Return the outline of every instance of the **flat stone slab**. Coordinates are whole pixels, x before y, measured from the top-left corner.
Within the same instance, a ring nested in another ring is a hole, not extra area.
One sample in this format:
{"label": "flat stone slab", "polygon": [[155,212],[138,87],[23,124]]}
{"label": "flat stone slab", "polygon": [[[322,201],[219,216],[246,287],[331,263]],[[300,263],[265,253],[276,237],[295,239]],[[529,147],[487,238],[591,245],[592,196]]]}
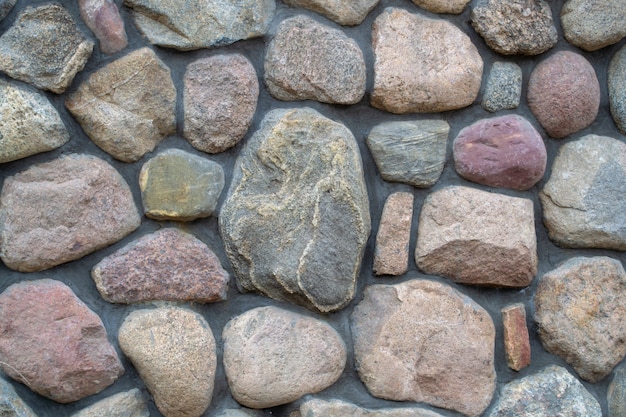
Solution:
{"label": "flat stone slab", "polygon": [[495,343],[495,327],[488,313],[471,299],[449,286],[429,280],[422,279],[408,281],[394,285],[375,285],[366,287],[363,300],[356,306],[351,316],[351,330],[354,343],[356,369],[362,381],[373,396],[394,401],[415,401],[453,410],[472,417],[478,417],[490,403],[495,387],[494,349]]}
{"label": "flat stone slab", "polygon": [[485,88],[481,105],[485,109],[491,112],[496,112],[502,110],[514,109],[518,107],[521,99],[522,87],[522,71],[520,66],[512,62],[503,62],[497,61],[492,64]]}
{"label": "flat stone slab", "polygon": [[298,412],[300,413],[294,417],[324,417],[333,416],[366,417],[442,417],[440,414],[427,410],[415,407],[381,408],[373,409],[359,407],[351,403],[337,399],[329,400],[315,398],[304,401],[300,406]]}
{"label": "flat stone slab", "polygon": [[531,361],[531,350],[528,330],[526,322],[526,312],[524,304],[520,303],[517,303],[507,306],[501,309],[503,328],[503,335],[506,359],[509,367],[515,371],[519,371],[529,365]]}
{"label": "flat stone slab", "polygon": [[128,44],[125,26],[116,3],[111,0],[79,0],[80,14],[83,20],[99,41],[100,50],[106,54],[112,54],[123,50]]}
{"label": "flat stone slab", "polygon": [[150,417],[150,413],[147,407],[146,401],[143,398],[140,391],[136,388],[129,391],[119,393],[101,400],[90,406],[72,415],[71,417]]}
{"label": "flat stone slab", "polygon": [[46,163],[32,166],[26,170],[5,179],[0,197],[0,257],[7,267],[24,272],[40,271],[74,260],[117,242],[140,226],[140,218],[128,184],[113,167],[101,159],[89,155],[71,154]]}
{"label": "flat stone slab", "polygon": [[256,291],[275,299],[289,301],[323,313],[342,309],[354,296],[357,277],[359,273],[364,249],[370,232],[369,205],[359,150],[353,135],[344,125],[333,121],[308,108],[296,109],[279,109],[268,112],[259,129],[243,148],[236,162],[228,197],[222,206],[219,218],[220,232],[241,291]]}
{"label": "flat stone slab", "polygon": [[622,47],[612,58],[608,70],[608,93],[611,113],[616,125],[623,134],[626,134],[626,47]]}
{"label": "flat stone slab", "polygon": [[524,287],[529,285],[537,271],[537,247],[534,220],[534,208],[531,200],[497,194],[461,186],[451,186],[430,194],[426,199],[421,210],[418,226],[417,244],[415,254],[417,266],[427,274],[446,276],[456,282],[471,285],[484,285],[502,287]]}
{"label": "flat stone slab", "polygon": [[37,417],[33,410],[20,398],[11,384],[3,378],[0,378],[0,411],[7,417]]}
{"label": "flat stone slab", "polygon": [[616,43],[626,36],[626,13],[622,13],[626,8],[626,0],[567,0],[561,10],[561,22],[566,41],[587,51],[594,51]]}
{"label": "flat stone slab", "polygon": [[323,15],[329,19],[341,25],[355,26],[363,22],[368,13],[378,4],[380,0],[354,0],[347,2],[332,0],[284,0],[283,2],[288,5],[294,7],[298,7],[314,11]]}
{"label": "flat stone slab", "polygon": [[413,194],[405,192],[397,192],[390,195],[386,201],[383,210],[376,239],[376,245],[374,255],[373,271],[377,275],[402,275],[408,270],[410,231],[413,215],[413,205],[414,199]]}

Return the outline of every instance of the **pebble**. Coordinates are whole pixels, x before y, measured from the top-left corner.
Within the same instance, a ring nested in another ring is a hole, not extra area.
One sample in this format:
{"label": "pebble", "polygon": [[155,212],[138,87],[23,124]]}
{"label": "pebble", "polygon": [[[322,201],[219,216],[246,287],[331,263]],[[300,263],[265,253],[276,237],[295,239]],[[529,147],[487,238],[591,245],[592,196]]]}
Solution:
{"label": "pebble", "polygon": [[505,62],[495,61],[492,66],[487,81],[481,105],[484,109],[491,112],[495,112],[503,110],[515,109],[519,106],[522,90],[522,70],[518,64],[511,62]]}
{"label": "pebble", "polygon": [[611,113],[616,125],[622,134],[626,134],[626,46],[620,49],[612,58],[608,69],[608,93]]}
{"label": "pebble", "polygon": [[70,417],[150,417],[150,413],[144,400],[139,390],[135,388],[129,391],[116,394],[99,401],[86,408],[85,408]]}
{"label": "pebble", "polygon": [[434,13],[458,14],[462,13],[466,6],[470,0],[412,0],[414,4],[424,9]]}
{"label": "pebble", "polygon": [[358,25],[363,22],[368,13],[378,4],[380,0],[352,0],[348,2],[344,2],[333,0],[284,0],[284,3],[290,6],[308,9],[321,14],[331,20],[341,25],[353,26]]}
{"label": "pebble", "polygon": [[128,44],[124,23],[120,15],[118,7],[113,0],[79,0],[80,13],[81,17],[88,27],[96,36],[99,41],[100,50],[106,54],[112,54],[123,50]]}
{"label": "pebble", "polygon": [[329,400],[314,398],[305,401],[301,404],[296,417],[326,417],[330,416],[363,417],[443,417],[439,414],[425,409],[414,407],[402,407],[370,409],[359,407],[354,404],[344,401],[335,399]]}
{"label": "pebble", "polygon": [[20,398],[11,384],[3,378],[0,377],[0,412],[6,417],[38,417],[29,406]]}
{"label": "pebble", "polygon": [[524,304],[520,303],[516,303],[507,306],[501,309],[503,325],[503,335],[506,358],[509,367],[517,372],[531,364],[531,349],[528,330],[526,322],[526,313]]}
{"label": "pebble", "polygon": [[626,36],[626,0],[567,0],[561,10],[561,22],[565,38],[570,43],[587,51],[594,51],[616,43]]}
{"label": "pebble", "polygon": [[396,276],[404,274],[408,268],[409,250],[410,232],[413,213],[413,203],[414,199],[413,194],[405,192],[397,192],[390,195],[386,200],[380,222],[378,232],[376,236],[376,247],[374,253],[374,259],[373,270],[376,275],[394,275]]}

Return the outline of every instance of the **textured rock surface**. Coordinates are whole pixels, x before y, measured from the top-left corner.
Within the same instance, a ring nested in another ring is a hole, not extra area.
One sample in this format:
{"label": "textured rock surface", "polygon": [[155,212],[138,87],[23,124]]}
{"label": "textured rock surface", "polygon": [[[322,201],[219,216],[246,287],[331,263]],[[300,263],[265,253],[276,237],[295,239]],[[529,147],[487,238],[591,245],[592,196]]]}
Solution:
{"label": "textured rock surface", "polygon": [[560,356],[572,366],[583,379],[595,383],[607,376],[626,354],[626,308],[622,301],[626,294],[626,273],[618,260],[606,257],[577,257],[568,260],[556,269],[547,273],[540,279],[535,295],[535,318],[541,343],[547,351]]}
{"label": "textured rock surface", "polygon": [[341,25],[348,25],[352,26],[362,23],[368,13],[378,4],[380,0],[353,0],[348,2],[333,0],[284,0],[284,3],[293,7],[299,7],[311,10],[321,14]]}
{"label": "textured rock surface", "polygon": [[193,0],[182,3],[174,0],[124,0],[124,5],[130,9],[136,25],[151,43],[159,46],[181,50],[189,50],[227,45],[240,40],[263,36],[266,32],[273,17],[276,6],[274,0],[243,0],[239,1],[227,0],[211,1]]}
{"label": "textured rock surface", "polygon": [[248,59],[240,54],[224,54],[197,60],[188,65],[184,79],[184,135],[196,149],[210,153],[222,152],[236,145],[246,134],[256,110],[259,88],[256,71]]}
{"label": "textured rock surface", "polygon": [[570,43],[588,51],[594,51],[616,43],[626,36],[626,13],[622,12],[626,9],[626,0],[567,0],[561,10],[561,21],[566,40]]}
{"label": "textured rock surface", "polygon": [[480,120],[460,131],[453,144],[453,154],[457,173],[464,178],[484,185],[521,190],[529,189],[542,179],[546,168],[547,160],[547,152],[542,137],[526,119],[518,115],[506,115],[498,117]]}
{"label": "textured rock surface", "polygon": [[57,111],[44,95],[16,83],[0,79],[0,163],[5,163],[58,148],[70,140],[69,134]]}
{"label": "textured rock surface", "polygon": [[222,336],[224,344],[224,367],[232,395],[242,405],[252,408],[267,408],[297,400],[304,395],[318,392],[332,385],[343,372],[347,355],[345,345],[338,333],[329,325],[319,320],[274,307],[259,307],[236,317],[226,324]]}
{"label": "textured rock surface", "polygon": [[119,330],[118,340],[121,350],[128,356],[152,395],[159,410],[163,415],[170,417],[199,417],[204,413],[211,401],[217,364],[215,340],[208,324],[201,315],[190,310],[176,307],[163,307],[155,309],[135,310],[127,316]]}
{"label": "textured rock surface", "polygon": [[87,254],[116,242],[137,228],[141,222],[128,185],[118,172],[107,163],[93,156],[72,154],[40,165],[36,165],[5,180],[0,197],[0,257],[9,268],[24,272],[44,270],[82,257]]}
{"label": "textured rock surface", "polygon": [[373,396],[396,401],[417,401],[457,411],[469,416],[479,416],[490,403],[495,386],[494,351],[495,328],[489,314],[472,300],[446,285],[428,280],[414,280],[395,285],[375,285],[366,288],[364,297],[351,314],[351,329],[354,342],[356,369],[368,390]]}
{"label": "textured rock surface", "polygon": [[[462,108],[470,105],[476,98],[480,87],[483,68],[483,61],[476,48],[467,35],[454,25],[444,20],[432,19],[419,14],[396,8],[386,8],[375,20],[372,30],[372,45],[375,59],[374,68],[374,89],[371,101],[372,106],[394,113],[427,112],[438,112]],[[439,42],[431,42],[434,38]]]}
{"label": "textured rock surface", "polygon": [[415,255],[417,264],[420,269],[429,274],[446,276],[458,283],[507,287],[524,287],[530,284],[537,271],[537,252],[533,204],[531,200],[497,194],[460,186],[451,186],[430,194],[425,201],[419,217],[417,242]]}
{"label": "textured rock surface", "polygon": [[543,209],[543,220],[553,241],[562,247],[587,247],[626,250],[626,208],[623,196],[626,191],[626,146],[622,141],[604,136],[588,135],[578,140],[564,144],[560,149],[554,161],[550,178],[539,195]]}
{"label": "textured rock surface", "polygon": [[391,181],[407,183],[417,187],[424,188],[435,184],[439,178],[443,170],[446,158],[447,141],[450,128],[447,122],[440,120],[422,120],[418,121],[406,121],[384,122],[374,127],[369,134],[366,141],[382,178],[387,181]]}
{"label": "textured rock surface", "polygon": [[487,417],[558,417],[573,416],[602,417],[602,412],[600,406],[595,398],[586,390],[584,386],[565,369],[561,367],[552,365],[537,373],[511,382],[504,386],[500,395],[500,399],[493,410],[489,413]]}
{"label": "textured rock surface", "polygon": [[60,94],[64,92],[71,83],[78,72],[82,70],[92,53],[93,43],[85,38],[76,25],[71,15],[60,5],[54,3],[35,8],[27,8],[19,16],[16,22],[0,38],[0,70],[15,79],[33,84],[37,87]]}
{"label": "textured rock surface", "polygon": [[522,89],[522,70],[518,64],[511,62],[500,62],[498,61],[493,63],[487,81],[482,101],[482,107],[491,112],[496,112],[501,110],[514,109],[518,107],[520,102]]}
{"label": "textured rock surface", "polygon": [[505,307],[501,310],[503,325],[503,333],[505,352],[508,366],[513,370],[518,371],[529,365],[531,361],[531,350],[528,330],[526,322],[526,312],[523,303],[516,303]]}
{"label": "textured rock surface", "polygon": [[80,124],[90,138],[101,148],[115,158],[125,162],[135,162],[146,153],[152,151],[164,137],[175,132],[176,91],[169,70],[153,51],[147,48],[140,48],[92,73],[66,101],[66,106]]}
{"label": "textured rock surface", "polygon": [[626,367],[621,364],[616,370],[607,392],[608,410],[608,417],[622,417],[626,416]]}
{"label": "textured rock surface", "polygon": [[560,138],[579,131],[590,125],[595,119],[598,113],[600,102],[600,86],[593,67],[583,56],[571,51],[559,51],[536,65],[530,76],[527,97],[530,109],[542,126],[551,137]]}
{"label": "textured rock surface", "polygon": [[397,192],[390,195],[387,199],[382,214],[378,231],[376,238],[376,248],[374,254],[374,259],[373,270],[376,275],[402,275],[407,271],[408,267],[410,232],[413,213],[413,204],[414,198],[411,193],[403,192]]}
{"label": "textured rock surface", "polygon": [[59,281],[44,279],[17,283],[10,286],[0,296],[0,367],[4,373],[42,395],[61,403],[73,402],[101,391],[113,383],[124,371],[116,352],[108,339],[102,320],[80,300],[76,296],[69,287]]}
{"label": "textured rock surface", "polygon": [[224,173],[222,167],[218,163],[178,149],[167,149],[148,161],[142,166],[139,176],[139,183],[145,215],[150,218],[161,220],[189,221],[212,215],[215,209],[224,186]]}
{"label": "textured rock surface", "polygon": [[100,50],[106,54],[110,54],[118,52],[124,49],[128,44],[124,23],[121,17],[117,6],[113,0],[79,0],[80,12],[82,18],[91,31],[93,32],[99,41]]}
{"label": "textured rock surface", "polygon": [[414,4],[422,8],[434,13],[441,13],[460,14],[464,10],[466,6],[469,2],[469,0],[412,0]]}
{"label": "textured rock surface", "polygon": [[227,297],[229,274],[222,268],[219,258],[203,242],[191,235],[174,228],[166,228],[142,237],[103,259],[92,269],[92,276],[101,295],[106,301],[116,303],[128,303],[143,302],[155,300],[209,302],[223,301]]}
{"label": "textured rock surface", "polygon": [[479,0],[472,10],[471,17],[472,26],[485,40],[488,46],[498,53],[505,55],[538,55],[555,46],[558,40],[558,34],[553,21],[551,8],[549,2],[542,0]]}
{"label": "textured rock surface", "polygon": [[611,113],[616,125],[623,134],[626,134],[626,47],[622,47],[612,58],[608,71],[608,91]]}
{"label": "textured rock surface", "polygon": [[337,400],[309,399],[304,402],[300,405],[298,417],[333,417],[337,416],[354,417],[442,417],[437,413],[415,407],[408,407],[373,409],[368,409],[360,407],[345,401]]}
{"label": "textured rock surface", "polygon": [[0,0],[0,21],[4,19],[7,16],[14,6],[16,4],[17,0]]}
{"label": "textured rock surface", "polygon": [[38,417],[29,406],[25,404],[23,400],[19,397],[10,383],[2,378],[0,378],[0,414],[4,417]]}
{"label": "textured rock surface", "polygon": [[364,249],[370,230],[369,209],[360,156],[356,142],[350,131],[344,126],[324,117],[312,109],[270,110],[253,137],[247,142],[236,163],[228,196],[221,209],[219,224],[226,251],[236,275],[238,287],[243,291],[256,291],[278,300],[286,300],[325,312],[341,309],[353,298]]}
{"label": "textured rock surface", "polygon": [[138,389],[132,389],[130,391],[119,393],[104,399],[72,415],[71,417],[150,417],[150,413],[142,396]]}
{"label": "textured rock surface", "polygon": [[352,104],[359,102],[365,93],[366,79],[366,69],[362,51],[355,41],[349,38],[341,31],[322,24],[304,15],[300,15],[283,21],[278,28],[275,36],[269,44],[265,59],[264,70],[265,83],[270,93],[276,98],[282,100],[315,100],[327,103]]}

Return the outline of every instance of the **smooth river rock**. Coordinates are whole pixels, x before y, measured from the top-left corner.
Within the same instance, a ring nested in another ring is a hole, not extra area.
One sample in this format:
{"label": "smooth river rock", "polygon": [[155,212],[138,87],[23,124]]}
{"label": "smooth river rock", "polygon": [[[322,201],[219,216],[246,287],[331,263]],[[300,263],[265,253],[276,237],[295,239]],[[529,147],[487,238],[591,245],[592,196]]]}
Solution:
{"label": "smooth river rock", "polygon": [[611,114],[615,122],[621,133],[626,135],[626,46],[620,49],[612,58],[608,69],[608,91]]}
{"label": "smooth river rock", "polygon": [[359,149],[351,132],[342,124],[335,122],[308,108],[271,110],[266,116],[259,129],[243,148],[236,163],[228,196],[221,209],[219,224],[226,251],[236,276],[240,291],[256,291],[275,299],[288,301],[323,312],[335,311],[342,308],[352,300],[365,246],[370,232],[369,206]]}
{"label": "smooth river rock", "polygon": [[140,391],[136,388],[129,391],[119,393],[101,400],[82,410],[76,413],[71,415],[71,417],[150,417],[150,413],[147,407],[146,401],[143,398]]}
{"label": "smooth river rock", "polygon": [[128,44],[126,32],[124,23],[120,15],[119,10],[116,4],[113,0],[79,0],[80,14],[83,20],[99,41],[100,50],[106,54],[112,54],[123,50]]}
{"label": "smooth river rock", "polygon": [[329,400],[315,398],[306,400],[302,403],[295,417],[442,417],[440,414],[424,409],[416,407],[406,407],[382,408],[372,409],[360,407],[346,401],[335,399]]}
{"label": "smooth river rock", "polygon": [[434,13],[458,14],[462,13],[466,6],[470,0],[412,0],[414,4],[424,9]]}
{"label": "smooth river rock", "polygon": [[341,25],[355,26],[360,24],[371,10],[378,4],[380,0],[354,0],[348,1],[326,0],[284,0],[283,2],[288,5],[294,7],[298,7],[308,9],[314,11],[323,15],[329,19]]}
{"label": "smooth river rock", "polygon": [[378,232],[376,236],[376,245],[374,253],[373,271],[377,275],[402,275],[407,271],[408,267],[409,254],[410,232],[413,215],[413,206],[414,198],[413,194],[406,192],[395,192],[388,197],[385,203],[379,226]]}
{"label": "smooth river rock", "polygon": [[3,378],[0,377],[0,414],[4,417],[37,417],[33,410],[20,398],[11,384]]}
{"label": "smooth river rock", "polygon": [[626,0],[567,0],[561,10],[561,21],[565,38],[570,43],[587,51],[594,51],[616,43],[626,36]]}
{"label": "smooth river rock", "polygon": [[490,316],[482,307],[450,286],[421,278],[394,285],[374,285],[366,288],[363,300],[355,308],[351,316],[351,330],[354,343],[356,368],[362,381],[373,396],[394,401],[415,401],[453,410],[472,417],[478,417],[490,403],[495,387],[496,374],[494,364],[495,328]]}
{"label": "smooth river rock", "polygon": [[511,62],[503,62],[497,61],[492,64],[483,95],[481,106],[491,112],[514,109],[518,107],[520,103],[522,90],[522,72],[521,68],[518,64]]}

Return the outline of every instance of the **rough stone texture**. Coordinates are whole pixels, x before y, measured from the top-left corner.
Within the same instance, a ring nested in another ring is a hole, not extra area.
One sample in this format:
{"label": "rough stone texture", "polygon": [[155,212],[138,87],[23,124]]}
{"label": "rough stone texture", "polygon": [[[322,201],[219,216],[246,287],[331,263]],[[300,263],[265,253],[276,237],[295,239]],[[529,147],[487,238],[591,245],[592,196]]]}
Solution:
{"label": "rough stone texture", "polygon": [[609,66],[608,73],[608,91],[611,113],[616,125],[623,134],[626,134],[626,46],[620,49],[613,57]]}
{"label": "rough stone texture", "polygon": [[363,22],[368,13],[378,4],[380,0],[352,0],[348,2],[344,1],[330,0],[284,0],[284,3],[293,7],[299,7],[311,10],[321,14],[341,25],[347,25],[351,26],[358,25]]}
{"label": "rough stone texture", "polygon": [[24,272],[44,270],[79,258],[116,242],[139,227],[140,218],[128,185],[118,172],[106,162],[93,156],[74,154],[36,165],[5,180],[0,197],[0,257],[7,267]]}
{"label": "rough stone texture", "polygon": [[520,102],[522,89],[522,70],[518,64],[511,62],[503,62],[495,61],[492,66],[487,81],[482,101],[482,107],[491,112],[496,112],[501,110],[514,109],[518,107]]}
{"label": "rough stone texture", "polygon": [[566,417],[571,416],[602,417],[601,407],[595,398],[585,389],[583,385],[564,368],[552,365],[537,373],[511,382],[504,386],[500,395],[500,399],[493,410],[489,413],[487,417]]}
{"label": "rough stone texture", "polygon": [[1,21],[7,16],[14,6],[16,4],[17,0],[0,0],[0,21]]}
{"label": "rough stone texture", "polygon": [[118,338],[120,348],[131,361],[153,397],[157,407],[162,414],[168,417],[200,417],[208,407],[212,397],[217,361],[215,340],[208,324],[200,314],[179,307],[162,307],[154,309],[136,310],[129,314],[120,327]]}
{"label": "rough stone texture", "polygon": [[453,144],[453,154],[457,173],[464,178],[487,186],[508,188],[518,190],[528,190],[544,177],[547,161],[547,151],[541,136],[529,121],[518,115],[506,115],[498,117],[480,120],[460,131]]}
{"label": "rough stone texture", "polygon": [[132,389],[130,391],[119,393],[104,399],[72,415],[71,417],[150,417],[150,413],[142,396],[138,389]]}
{"label": "rough stone texture", "polygon": [[259,129],[242,150],[236,163],[228,196],[221,209],[219,224],[226,251],[235,272],[240,291],[257,291],[274,299],[290,301],[325,313],[343,308],[354,296],[356,280],[370,229],[369,205],[358,146],[351,132],[343,125],[326,118],[312,109],[279,109],[268,112]]}
{"label": "rough stone texture", "polygon": [[366,69],[362,51],[355,41],[349,38],[341,31],[322,24],[304,15],[301,15],[284,20],[279,26],[276,34],[269,44],[264,65],[264,73],[265,83],[271,95],[280,100],[316,100],[321,102],[347,105],[359,102],[365,93],[366,81]]}
{"label": "rough stone texture", "polygon": [[615,372],[612,380],[608,388],[607,396],[608,406],[608,417],[622,417],[626,416],[626,366],[620,365]]}
{"label": "rough stone texture", "polygon": [[212,216],[224,186],[224,171],[218,163],[178,149],[169,149],[160,153],[142,166],[139,176],[139,183],[145,215],[150,218],[161,220],[191,221],[200,218]]}
{"label": "rough stone texture", "polygon": [[434,13],[438,13],[459,14],[464,10],[466,6],[469,2],[469,0],[412,0],[414,4],[422,8]]}
{"label": "rough stone texture", "polygon": [[383,210],[378,231],[376,238],[376,246],[374,254],[374,259],[373,270],[376,275],[402,275],[407,271],[408,267],[410,232],[413,213],[413,203],[414,199],[413,194],[405,192],[397,192],[392,194],[388,197]]}
{"label": "rough stone texture", "polygon": [[526,312],[523,303],[516,303],[505,307],[501,310],[503,325],[503,333],[505,352],[508,366],[515,371],[519,371],[529,365],[531,361],[531,350],[528,330],[526,322]]}
{"label": "rough stone texture", "polygon": [[606,257],[576,257],[567,261],[556,269],[547,273],[540,279],[535,295],[535,318],[541,343],[547,351],[560,356],[574,368],[583,379],[595,383],[607,376],[626,354],[626,307],[623,302],[626,292],[626,273],[619,261]]}
{"label": "rough stone texture", "polygon": [[65,102],[66,106],[77,120],[90,138],[101,148],[115,158],[125,162],[135,162],[146,153],[152,151],[164,137],[175,132],[176,91],[169,70],[150,48],[142,48],[110,63],[92,74]]}
{"label": "rough stone texture", "polygon": [[114,348],[108,340],[102,320],[80,300],[76,296],[69,287],[59,281],[44,279],[33,281],[26,281],[11,285],[0,296],[0,367],[5,374],[27,386],[37,393],[60,403],[73,402],[101,391],[113,383],[125,372]]}
{"label": "rough stone texture", "polygon": [[450,127],[447,122],[440,120],[420,120],[418,121],[406,121],[384,122],[374,127],[369,134],[366,141],[371,153],[383,179],[387,181],[403,182],[421,188],[432,186],[437,182],[443,170],[446,158],[447,141]]}
{"label": "rough stone texture", "polygon": [[554,138],[562,138],[568,135],[579,131],[590,125],[595,119],[598,113],[600,101],[600,86],[593,67],[583,56],[571,51],[559,51],[536,65],[530,76],[527,97],[529,107],[539,122],[549,135]]}
{"label": "rough stone texture", "polygon": [[566,40],[570,43],[588,51],[594,51],[616,43],[626,36],[626,0],[567,0],[561,10],[561,22]]}
{"label": "rough stone texture", "polygon": [[442,417],[438,413],[415,407],[388,408],[376,409],[366,409],[344,401],[338,400],[308,399],[300,405],[298,417],[399,417]]}
{"label": "rough stone texture", "polygon": [[0,163],[5,163],[58,148],[70,140],[69,134],[57,111],[44,95],[16,83],[0,79]]}
{"label": "rough stone texture", "polygon": [[274,0],[223,0],[215,1],[193,0],[182,2],[174,0],[124,0],[124,5],[130,9],[136,25],[152,44],[164,47],[177,49],[183,51],[231,44],[237,41],[261,36],[265,34],[274,15],[276,7]]}
{"label": "rough stone texture", "polygon": [[50,4],[35,8],[28,7],[19,15],[15,23],[0,38],[0,70],[15,79],[33,84],[37,87],[59,94],[63,93],[71,83],[78,72],[82,70],[91,55],[93,48],[93,43],[85,38],[66,9],[57,4]]}
{"label": "rough stone texture", "polygon": [[432,281],[420,279],[393,285],[376,285],[365,288],[364,298],[353,311],[351,318],[351,330],[354,343],[356,367],[360,377],[373,396],[395,401],[417,401],[460,412],[468,416],[479,416],[490,403],[495,387],[494,350],[495,329],[489,314],[471,299],[446,285]]}
{"label": "rough stone texture", "polygon": [[587,135],[580,139],[566,144],[561,147],[554,161],[550,178],[539,195],[543,209],[543,221],[548,230],[550,238],[559,245],[565,247],[587,247],[626,250],[626,205],[623,196],[626,191],[626,145],[619,140],[603,136]]}
{"label": "rough stone texture", "polygon": [[78,0],[81,17],[89,28],[96,36],[100,43],[100,50],[106,54],[112,54],[123,50],[128,44],[124,23],[121,17],[117,6],[113,0]]}
{"label": "rough stone texture", "polygon": [[261,411],[253,410],[240,408],[238,409],[230,408],[232,409],[226,409],[221,411],[216,417],[263,417],[266,415]]}
{"label": "rough stone texture", "polygon": [[500,54],[507,55],[538,55],[555,46],[558,40],[558,35],[553,20],[550,4],[543,0],[479,0],[472,10],[471,17],[472,26],[482,36],[489,47]]}
{"label": "rough stone texture", "polygon": [[372,31],[372,45],[375,59],[374,66],[374,89],[371,101],[372,106],[394,113],[427,112],[438,112],[462,108],[471,105],[477,96],[480,87],[483,68],[482,58],[468,36],[457,27],[444,20],[430,18],[398,8],[386,8],[375,20]]}
{"label": "rough stone texture", "polygon": [[114,303],[130,303],[152,301],[152,300],[210,302],[222,301],[227,298],[229,275],[222,267],[219,258],[203,242],[191,235],[174,228],[166,228],[142,237],[103,259],[92,269],[92,276],[101,295],[106,301]]}
{"label": "rough stone texture", "polygon": [[184,79],[184,136],[196,149],[210,153],[222,152],[236,145],[245,135],[255,114],[259,92],[259,85],[255,69],[247,58],[239,54],[219,55],[197,60],[188,65]]}
{"label": "rough stone texture", "polygon": [[504,287],[524,287],[529,285],[537,271],[537,252],[533,204],[531,200],[497,194],[461,186],[451,186],[430,194],[426,199],[421,210],[418,226],[417,246],[415,254],[418,267],[423,271],[429,274],[446,276],[458,283]]}
{"label": "rough stone texture", "polygon": [[23,400],[18,396],[11,384],[2,378],[0,378],[0,415],[4,417],[38,417],[29,406],[25,404]]}
{"label": "rough stone texture", "polygon": [[332,385],[342,374],[347,356],[345,344],[337,332],[329,325],[319,320],[275,307],[258,307],[234,318],[226,324],[222,336],[224,344],[224,367],[229,386],[233,397],[244,406],[252,408],[267,408],[295,401],[304,395],[318,392]]}

